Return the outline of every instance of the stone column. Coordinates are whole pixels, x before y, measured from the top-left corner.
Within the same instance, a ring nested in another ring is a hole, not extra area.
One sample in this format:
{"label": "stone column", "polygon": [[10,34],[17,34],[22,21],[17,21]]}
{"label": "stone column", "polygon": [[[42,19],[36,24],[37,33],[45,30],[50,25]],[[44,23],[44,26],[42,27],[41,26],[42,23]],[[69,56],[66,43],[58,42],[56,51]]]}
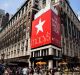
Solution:
{"label": "stone column", "polygon": [[19,56],[22,56],[21,47],[21,40],[20,42],[20,51]]}
{"label": "stone column", "polygon": [[31,51],[29,50],[31,50],[30,43],[30,36],[28,39],[28,47],[27,54],[30,55],[31,55]]}
{"label": "stone column", "polygon": [[[12,58],[14,58],[15,54],[14,53],[15,48],[13,46],[12,52],[13,50],[13,53],[11,57]],[[7,53],[8,55],[8,59],[9,57],[9,51]]]}
{"label": "stone column", "polygon": [[16,44],[16,55],[18,58],[18,44]]}
{"label": "stone column", "polygon": [[[53,68],[53,60],[49,60],[48,63],[48,67],[49,69]],[[49,55],[53,55],[53,51],[51,47],[49,49]]]}
{"label": "stone column", "polygon": [[27,55],[29,55],[29,57],[28,61],[29,59],[28,63],[29,61],[29,66],[31,66],[30,57],[31,59],[31,51],[30,51],[31,49],[30,45],[30,41],[29,32],[28,35],[28,46]]}
{"label": "stone column", "polygon": [[53,60],[49,60],[48,67],[49,69],[53,68]]}
{"label": "stone column", "polygon": [[33,56],[31,57],[34,57],[34,53],[33,51]]}
{"label": "stone column", "polygon": [[40,57],[41,55],[41,49],[40,51]]}
{"label": "stone column", "polygon": [[49,55],[53,55],[53,51],[51,47],[49,49]]}
{"label": "stone column", "polygon": [[26,39],[24,42],[24,55],[26,55],[26,49],[27,45],[26,47],[27,43],[26,45]]}
{"label": "stone column", "polygon": [[16,49],[15,47],[16,54],[16,58],[17,56],[17,45],[16,43]]}

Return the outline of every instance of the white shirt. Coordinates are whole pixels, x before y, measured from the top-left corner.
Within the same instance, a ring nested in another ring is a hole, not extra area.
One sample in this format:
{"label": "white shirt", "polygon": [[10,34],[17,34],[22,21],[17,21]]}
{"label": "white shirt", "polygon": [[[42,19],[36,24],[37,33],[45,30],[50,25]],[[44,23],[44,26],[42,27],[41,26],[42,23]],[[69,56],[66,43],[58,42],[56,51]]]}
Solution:
{"label": "white shirt", "polygon": [[22,72],[24,73],[22,74],[27,74],[28,73],[28,69],[27,68],[23,68]]}

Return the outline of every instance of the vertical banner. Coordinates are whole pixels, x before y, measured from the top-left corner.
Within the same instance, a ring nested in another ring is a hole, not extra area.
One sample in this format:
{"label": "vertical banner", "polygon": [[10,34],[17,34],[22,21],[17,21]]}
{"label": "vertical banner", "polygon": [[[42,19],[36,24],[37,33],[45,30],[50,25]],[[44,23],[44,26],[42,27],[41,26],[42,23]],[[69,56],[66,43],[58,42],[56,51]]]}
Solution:
{"label": "vertical banner", "polygon": [[52,30],[51,28],[52,32],[51,30],[52,34],[51,35],[53,36],[51,37],[52,39],[52,44],[58,47],[61,47],[61,38],[60,25],[60,17],[57,15],[52,11],[51,22],[51,26]]}

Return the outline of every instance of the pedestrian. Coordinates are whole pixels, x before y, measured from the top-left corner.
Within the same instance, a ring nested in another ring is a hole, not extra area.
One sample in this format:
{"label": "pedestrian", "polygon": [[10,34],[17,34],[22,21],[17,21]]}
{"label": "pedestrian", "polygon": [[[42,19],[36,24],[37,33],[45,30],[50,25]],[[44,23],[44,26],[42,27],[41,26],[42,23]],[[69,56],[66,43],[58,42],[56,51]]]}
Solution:
{"label": "pedestrian", "polygon": [[4,75],[9,75],[9,73],[8,68],[5,68],[4,73]]}
{"label": "pedestrian", "polygon": [[51,74],[54,75],[55,71],[54,69],[51,69]]}
{"label": "pedestrian", "polygon": [[8,66],[7,70],[9,74],[10,75],[12,75],[12,71]]}
{"label": "pedestrian", "polygon": [[29,74],[32,75],[34,74],[34,70],[31,66],[31,68],[29,68]]}
{"label": "pedestrian", "polygon": [[3,75],[4,71],[4,66],[0,65],[0,75]]}
{"label": "pedestrian", "polygon": [[25,66],[22,70],[22,74],[25,75],[29,75],[29,72],[28,67]]}
{"label": "pedestrian", "polygon": [[17,70],[17,75],[22,75],[22,67],[18,67]]}
{"label": "pedestrian", "polygon": [[12,71],[12,75],[16,75],[16,67],[13,67]]}
{"label": "pedestrian", "polygon": [[5,70],[4,73],[4,75],[9,75],[9,74],[7,70]]}

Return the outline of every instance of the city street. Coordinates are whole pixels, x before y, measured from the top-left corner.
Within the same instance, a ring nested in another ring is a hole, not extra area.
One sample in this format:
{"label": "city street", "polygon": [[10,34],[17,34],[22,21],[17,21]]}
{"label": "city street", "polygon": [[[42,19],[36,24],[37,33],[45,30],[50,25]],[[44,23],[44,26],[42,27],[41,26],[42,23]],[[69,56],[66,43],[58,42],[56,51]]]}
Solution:
{"label": "city street", "polygon": [[80,0],[0,0],[0,75],[80,75]]}

